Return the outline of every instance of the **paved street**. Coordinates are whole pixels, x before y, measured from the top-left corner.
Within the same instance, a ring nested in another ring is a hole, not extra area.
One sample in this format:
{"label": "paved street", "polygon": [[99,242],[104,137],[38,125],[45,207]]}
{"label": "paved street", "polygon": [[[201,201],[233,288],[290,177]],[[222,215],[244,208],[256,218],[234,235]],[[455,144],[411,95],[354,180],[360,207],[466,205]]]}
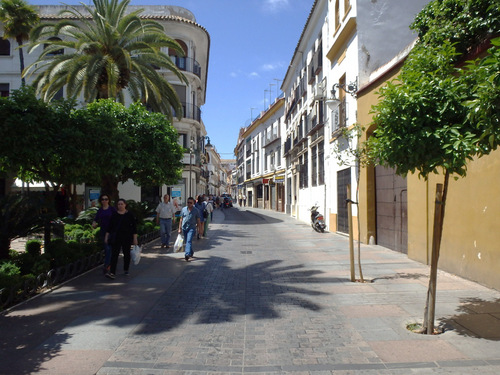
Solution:
{"label": "paved street", "polygon": [[437,322],[446,329],[443,334],[432,336],[415,334],[406,329],[406,324],[422,320],[429,268],[398,253],[376,246],[362,246],[363,273],[367,283],[350,283],[348,238],[330,233],[318,234],[307,225],[280,213],[236,207],[215,212],[208,239],[195,241],[195,259],[186,263],[182,253],[165,253],[157,241],[146,246],[140,264],[131,268],[131,275],[127,277],[120,272],[123,262],[119,261],[117,277],[114,281],[104,278],[100,269],[93,270],[53,291],[14,308],[0,316],[0,374],[126,374],[143,375],[178,374],[469,374],[500,374],[500,293],[444,272],[438,272]]}

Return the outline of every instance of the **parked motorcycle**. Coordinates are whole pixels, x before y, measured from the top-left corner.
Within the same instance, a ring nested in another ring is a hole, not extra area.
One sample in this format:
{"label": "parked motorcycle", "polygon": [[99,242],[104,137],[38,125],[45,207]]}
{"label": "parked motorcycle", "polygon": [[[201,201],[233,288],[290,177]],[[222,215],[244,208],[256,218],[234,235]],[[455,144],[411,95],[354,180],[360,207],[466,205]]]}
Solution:
{"label": "parked motorcycle", "polygon": [[312,206],[310,210],[311,212],[311,224],[312,228],[318,232],[324,232],[326,227],[326,224],[325,224],[323,215],[318,212],[319,207],[317,204]]}

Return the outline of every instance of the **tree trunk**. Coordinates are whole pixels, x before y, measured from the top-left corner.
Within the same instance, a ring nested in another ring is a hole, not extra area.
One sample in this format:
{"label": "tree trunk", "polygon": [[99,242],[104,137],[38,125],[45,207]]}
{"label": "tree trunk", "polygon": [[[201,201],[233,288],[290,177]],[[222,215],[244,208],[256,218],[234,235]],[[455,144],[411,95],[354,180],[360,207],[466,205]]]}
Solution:
{"label": "tree trunk", "polygon": [[355,280],[355,268],[353,238],[353,232],[352,215],[352,211],[351,188],[351,184],[347,185],[347,201],[348,215],[349,237],[349,247],[350,261],[351,281],[354,282]]}
{"label": "tree trunk", "polygon": [[20,38],[18,38],[16,39],[19,47],[19,56],[20,62],[21,80],[22,86],[25,86],[25,79],[23,75],[24,67],[25,67],[23,50],[21,47],[22,43],[23,45],[23,40]]}
{"label": "tree trunk", "polygon": [[435,213],[434,218],[434,224],[431,261],[430,273],[426,304],[424,312],[424,321],[422,331],[428,334],[434,334],[435,307],[436,301],[437,277],[438,264],[444,219],[446,198],[447,194],[449,179],[449,174],[447,170],[445,173],[444,184],[437,184],[436,187]]}
{"label": "tree trunk", "polygon": [[114,176],[107,175],[102,178],[101,187],[101,194],[108,194],[110,197],[110,203],[111,205],[111,201],[116,202],[119,198],[119,194],[117,186],[118,184],[118,179]]}
{"label": "tree trunk", "polygon": [[358,261],[358,265],[360,277],[360,282],[364,284],[364,279],[362,270],[361,257],[361,244],[360,246],[361,240],[360,218],[359,203],[359,192],[360,170],[360,165],[358,160],[357,162],[357,179],[356,177],[357,185],[356,193],[357,215],[357,226],[358,238],[357,245]]}
{"label": "tree trunk", "polygon": [[0,238],[0,260],[4,260],[9,259],[9,253],[11,242],[9,238],[6,238],[2,236]]}

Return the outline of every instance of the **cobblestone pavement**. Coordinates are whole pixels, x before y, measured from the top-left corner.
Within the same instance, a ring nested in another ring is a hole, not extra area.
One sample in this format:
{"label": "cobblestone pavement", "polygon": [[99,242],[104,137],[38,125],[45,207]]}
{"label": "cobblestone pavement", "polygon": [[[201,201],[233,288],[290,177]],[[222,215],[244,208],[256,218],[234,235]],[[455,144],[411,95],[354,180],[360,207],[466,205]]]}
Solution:
{"label": "cobblestone pavement", "polygon": [[14,308],[0,316],[1,347],[0,374],[117,374],[150,375],[183,374],[472,374],[500,374],[500,293],[444,272],[439,272],[436,320],[446,330],[443,334],[431,336],[415,334],[406,329],[407,324],[422,321],[429,267],[410,260],[406,256],[378,246],[362,246],[362,260],[365,283],[351,282],[347,238],[336,234],[315,232],[307,225],[280,213],[235,207],[224,211],[216,210],[209,232],[209,238],[195,241],[195,258],[187,263],[181,253],[166,253],[157,243],[146,246],[140,264],[132,268],[130,276],[118,275],[114,281],[104,279],[100,270],[93,270],[53,291]]}

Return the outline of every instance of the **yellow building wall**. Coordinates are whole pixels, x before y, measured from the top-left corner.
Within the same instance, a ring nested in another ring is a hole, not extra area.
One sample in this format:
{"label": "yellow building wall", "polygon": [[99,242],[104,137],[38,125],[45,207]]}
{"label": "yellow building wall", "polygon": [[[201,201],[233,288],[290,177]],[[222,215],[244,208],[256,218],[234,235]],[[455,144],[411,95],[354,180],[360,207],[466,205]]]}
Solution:
{"label": "yellow building wall", "polygon": [[[475,160],[468,165],[468,172],[466,177],[457,180],[450,178],[444,221],[439,264],[439,268],[491,287],[500,289],[500,197],[499,193],[500,181],[500,151],[498,150],[487,156]],[[408,204],[409,232],[408,257],[429,264],[432,245],[434,206],[436,183],[443,183],[443,176],[431,176],[428,183],[413,176],[408,179]]]}
{"label": "yellow building wall", "polygon": [[[469,163],[467,177],[456,180],[450,177],[442,237],[439,268],[482,284],[500,290],[500,149],[489,155]],[[416,175],[407,175],[408,191],[408,257],[429,265],[432,244],[436,183],[444,183],[443,175],[431,175],[427,182]],[[361,169],[359,192],[359,218],[361,226],[361,242],[367,243],[372,235],[376,240],[376,220],[374,175],[373,168],[365,167]],[[377,90],[387,81],[399,74],[396,68],[367,89],[362,89],[358,95],[358,121],[367,131],[360,141],[364,140],[374,130],[370,127],[373,115],[369,113],[372,105],[378,102]]]}
{"label": "yellow building wall", "polygon": [[[362,243],[369,243],[371,236],[376,240],[376,221],[375,198],[374,167],[362,167],[360,172],[359,193],[358,218],[360,222],[360,237]],[[369,136],[373,130],[371,124],[374,115],[370,113],[372,106],[378,103],[378,91],[386,82],[391,80],[397,76],[399,70],[395,69],[373,84],[368,89],[360,90],[357,97],[358,115],[358,123],[365,128],[365,132],[361,138],[360,142],[366,141],[368,133]]]}

